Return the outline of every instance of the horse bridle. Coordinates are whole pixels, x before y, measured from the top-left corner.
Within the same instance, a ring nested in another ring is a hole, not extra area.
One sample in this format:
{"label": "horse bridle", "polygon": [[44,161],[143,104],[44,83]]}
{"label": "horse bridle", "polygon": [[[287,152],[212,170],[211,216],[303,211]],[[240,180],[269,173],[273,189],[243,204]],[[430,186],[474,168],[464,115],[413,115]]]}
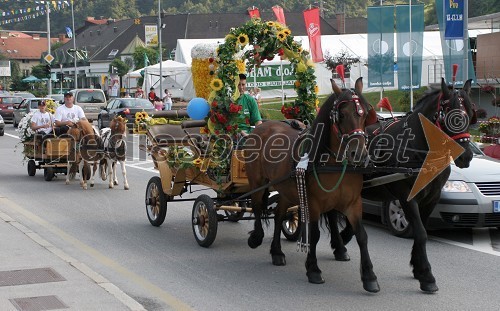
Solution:
{"label": "horse bridle", "polygon": [[351,94],[351,99],[339,100],[338,98],[334,103],[332,109],[330,113],[330,118],[332,122],[332,128],[334,132],[341,141],[345,138],[347,142],[356,136],[363,136],[365,139],[365,145],[368,141],[366,132],[360,128],[353,130],[347,133],[342,133],[341,129],[339,128],[338,123],[340,121],[339,112],[339,108],[341,104],[345,103],[354,102],[356,107],[356,112],[359,116],[363,116],[366,112],[364,108],[360,102],[360,98],[358,96],[354,91],[350,90]]}
{"label": "horse bridle", "polygon": [[[443,99],[443,94],[441,93],[438,99],[438,108],[436,113],[434,122],[437,127],[442,130],[447,129],[449,130],[446,125],[445,119],[448,112],[451,107],[449,106],[451,101],[450,99]],[[450,135],[450,138],[459,143],[464,143],[470,141],[470,133],[466,132],[464,132],[454,135]],[[463,103],[466,99],[462,96],[461,96],[458,90],[453,90],[454,94],[453,95],[458,97],[457,101],[458,100],[460,105],[460,109],[463,114],[469,118],[464,106]]]}

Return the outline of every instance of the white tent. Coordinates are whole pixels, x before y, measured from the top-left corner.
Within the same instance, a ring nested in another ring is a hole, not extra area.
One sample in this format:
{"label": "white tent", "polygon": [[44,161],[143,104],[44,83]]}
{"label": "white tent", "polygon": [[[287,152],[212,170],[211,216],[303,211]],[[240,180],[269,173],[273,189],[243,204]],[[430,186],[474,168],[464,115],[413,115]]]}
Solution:
{"label": "white tent", "polygon": [[[144,80],[143,89],[145,94],[149,93],[151,87],[153,87],[156,93],[159,97],[163,97],[164,93],[164,89],[168,89],[174,98],[180,98],[184,100],[189,100],[195,96],[190,64],[182,63],[170,60],[162,62],[162,70],[160,75],[160,65],[159,63],[130,73],[130,77],[141,77],[140,72],[144,69]],[[160,90],[160,77],[161,75],[163,90]]]}

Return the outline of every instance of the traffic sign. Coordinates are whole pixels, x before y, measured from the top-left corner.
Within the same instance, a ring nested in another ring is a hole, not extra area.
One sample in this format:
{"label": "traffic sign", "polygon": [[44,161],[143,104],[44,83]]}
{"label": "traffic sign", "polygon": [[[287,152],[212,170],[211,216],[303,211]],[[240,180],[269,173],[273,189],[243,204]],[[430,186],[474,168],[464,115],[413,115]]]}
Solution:
{"label": "traffic sign", "polygon": [[44,58],[47,62],[48,63],[50,64],[54,59],[54,56],[50,55],[52,54],[47,54]]}

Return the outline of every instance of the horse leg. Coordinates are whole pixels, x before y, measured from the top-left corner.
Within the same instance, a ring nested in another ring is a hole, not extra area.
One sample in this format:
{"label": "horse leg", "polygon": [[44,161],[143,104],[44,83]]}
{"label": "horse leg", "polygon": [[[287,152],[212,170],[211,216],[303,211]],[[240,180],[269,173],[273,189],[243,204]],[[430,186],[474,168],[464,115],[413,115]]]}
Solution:
{"label": "horse leg", "polygon": [[282,266],[286,265],[286,261],[285,256],[281,249],[281,227],[285,217],[287,210],[287,200],[280,196],[277,206],[275,210],[274,223],[274,231],[273,238],[270,251],[272,258],[272,264],[278,266]]}
{"label": "horse leg", "polygon": [[306,269],[306,274],[310,283],[321,284],[325,282],[321,274],[322,273],[317,264],[316,250],[317,244],[320,238],[320,234],[318,221],[309,223],[310,235],[310,246],[305,265]]}
{"label": "horse leg", "polygon": [[85,190],[87,190],[87,185],[86,178],[83,173],[84,171],[85,161],[83,160],[81,160],[78,166],[79,166],[80,182],[81,187]]}
{"label": "horse leg", "polygon": [[113,163],[114,164],[112,159],[108,158],[107,160],[108,178],[108,187],[111,189],[115,188],[114,187],[114,182],[113,184],[114,177],[113,172],[114,174],[113,165],[114,167]]}
{"label": "horse leg", "polygon": [[336,261],[349,261],[350,259],[349,254],[348,256],[347,250],[344,244],[341,236],[339,232],[338,223],[339,215],[337,211],[333,210],[328,212],[326,216],[328,220],[328,224],[330,229],[331,238],[330,243]]}
{"label": "horse leg", "polygon": [[407,202],[404,200],[400,200],[402,206],[406,217],[412,225],[414,237],[414,243],[412,248],[410,264],[413,268],[413,272],[414,278],[418,279],[420,283],[420,289],[425,292],[434,292],[438,291],[435,278],[432,273],[430,263],[429,263],[426,251],[427,233],[423,224],[420,216],[418,203],[414,200]]}
{"label": "horse leg", "polygon": [[113,179],[114,185],[118,185],[118,180],[116,170],[117,170],[116,166],[117,168],[117,161],[113,161],[113,171],[114,181]]}
{"label": "horse leg", "polygon": [[361,271],[361,279],[363,283],[363,287],[366,291],[376,293],[374,292],[379,292],[380,288],[375,274],[373,271],[373,265],[369,254],[367,245],[368,241],[368,238],[362,222],[361,201],[358,204],[360,205],[359,209],[359,213],[350,214],[348,218],[351,223],[354,227],[354,231],[356,238],[360,251],[361,263],[360,261]]}
{"label": "horse leg", "polygon": [[65,182],[67,186],[68,184],[69,186],[70,182],[71,169],[73,162],[68,161],[67,164],[67,169],[66,178]]}
{"label": "horse leg", "polygon": [[255,217],[254,226],[254,230],[251,231],[248,240],[248,244],[252,249],[256,248],[261,245],[263,240],[264,234],[261,217],[262,217],[263,205],[263,199],[264,195],[268,195],[268,190],[262,190],[252,195],[252,201],[251,199],[252,209]]}
{"label": "horse leg", "polygon": [[93,163],[93,167],[89,170],[91,171],[90,186],[91,188],[94,187],[95,179],[95,175],[97,168],[97,162],[94,161]]}
{"label": "horse leg", "polygon": [[121,161],[120,162],[121,168],[124,181],[124,190],[129,190],[129,186],[127,178],[126,168],[125,164],[125,160]]}

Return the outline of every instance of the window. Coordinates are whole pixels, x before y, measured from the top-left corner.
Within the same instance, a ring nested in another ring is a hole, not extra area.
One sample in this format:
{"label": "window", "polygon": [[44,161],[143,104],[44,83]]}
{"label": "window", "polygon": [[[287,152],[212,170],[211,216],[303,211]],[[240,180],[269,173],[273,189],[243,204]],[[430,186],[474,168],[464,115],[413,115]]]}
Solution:
{"label": "window", "polygon": [[108,54],[108,58],[113,58],[118,54],[119,50],[118,49],[114,49]]}
{"label": "window", "polygon": [[112,109],[113,106],[116,101],[117,100],[113,100],[109,102],[106,108],[109,110]]}

